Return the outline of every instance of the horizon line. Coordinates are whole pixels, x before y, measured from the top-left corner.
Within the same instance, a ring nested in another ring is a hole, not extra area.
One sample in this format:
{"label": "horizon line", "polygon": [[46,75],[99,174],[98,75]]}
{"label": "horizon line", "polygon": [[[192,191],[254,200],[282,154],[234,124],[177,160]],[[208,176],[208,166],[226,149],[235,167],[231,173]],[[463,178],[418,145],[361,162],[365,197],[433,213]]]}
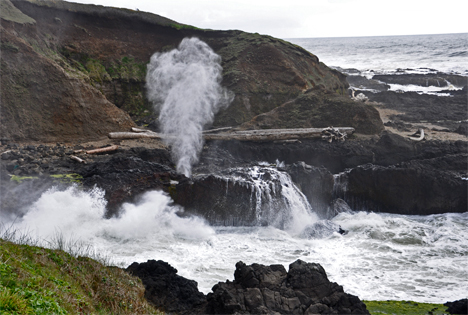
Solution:
{"label": "horizon line", "polygon": [[372,37],[391,37],[412,36],[418,36],[439,35],[454,35],[467,34],[468,36],[468,32],[458,32],[454,33],[433,33],[419,34],[389,35],[367,35],[347,36],[323,36],[303,37],[281,37],[284,39],[312,39],[312,38],[316,39],[321,38],[321,39],[326,38],[360,38],[367,37],[365,38]]}

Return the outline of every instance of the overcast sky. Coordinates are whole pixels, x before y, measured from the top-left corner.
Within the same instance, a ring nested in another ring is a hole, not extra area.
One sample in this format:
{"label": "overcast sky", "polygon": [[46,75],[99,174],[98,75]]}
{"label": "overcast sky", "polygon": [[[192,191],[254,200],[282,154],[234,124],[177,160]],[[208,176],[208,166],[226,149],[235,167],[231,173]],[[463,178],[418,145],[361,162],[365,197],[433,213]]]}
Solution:
{"label": "overcast sky", "polygon": [[150,12],[164,16],[178,22],[204,28],[225,30],[234,29],[271,35],[278,38],[364,36],[463,33],[468,32],[467,14],[468,10],[468,0],[280,0],[179,0],[68,0],[75,2],[127,8]]}

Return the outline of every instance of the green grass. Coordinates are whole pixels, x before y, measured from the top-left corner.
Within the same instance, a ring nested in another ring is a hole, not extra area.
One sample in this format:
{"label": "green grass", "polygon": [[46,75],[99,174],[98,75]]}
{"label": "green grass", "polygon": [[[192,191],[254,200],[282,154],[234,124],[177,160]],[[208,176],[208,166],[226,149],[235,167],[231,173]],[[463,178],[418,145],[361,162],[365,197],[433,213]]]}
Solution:
{"label": "green grass", "polygon": [[73,183],[80,184],[83,178],[81,175],[74,173],[71,173],[67,174],[62,174],[50,175],[50,177],[63,183]]}
{"label": "green grass", "polygon": [[21,176],[13,175],[12,177],[11,175],[10,181],[13,181],[19,184],[20,183],[24,181],[25,180],[31,180],[36,179],[39,177],[27,176]]}
{"label": "green grass", "polygon": [[447,314],[446,311],[447,307],[442,304],[420,303],[409,301],[362,301],[366,304],[367,308],[372,315],[380,315],[393,314],[398,315],[402,314],[421,315],[438,315]]}
{"label": "green grass", "polygon": [[[28,245],[20,245],[0,238],[0,314],[144,314],[162,314],[147,303],[144,297],[144,288],[139,278],[133,277],[118,267],[108,267],[93,259],[79,256],[77,257],[61,250],[44,248]],[[32,238],[22,236],[22,242],[28,241]],[[2,236],[12,236],[14,232],[7,233],[3,232]],[[66,243],[62,239],[62,245]]]}

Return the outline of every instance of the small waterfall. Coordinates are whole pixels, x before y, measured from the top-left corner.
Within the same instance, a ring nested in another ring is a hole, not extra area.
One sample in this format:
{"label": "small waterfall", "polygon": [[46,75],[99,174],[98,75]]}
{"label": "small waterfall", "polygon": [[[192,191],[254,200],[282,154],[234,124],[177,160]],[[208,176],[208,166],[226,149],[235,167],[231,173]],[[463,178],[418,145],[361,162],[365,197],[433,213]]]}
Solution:
{"label": "small waterfall", "polygon": [[352,210],[357,211],[380,211],[380,207],[370,200],[361,196],[355,194],[355,192],[349,192],[349,173],[353,170],[348,170],[334,175],[333,198],[335,199],[339,198],[345,201]]}
{"label": "small waterfall", "polygon": [[348,187],[348,175],[349,171],[346,171],[333,175],[334,178],[333,195],[334,198],[342,198],[340,199],[346,200],[347,191]]}
{"label": "small waterfall", "polygon": [[[224,181],[233,185],[240,185],[244,187],[248,187],[250,191],[250,201],[251,209],[255,214],[255,221],[254,225],[273,226],[283,229],[293,231],[301,231],[308,225],[314,224],[318,219],[317,215],[313,212],[312,208],[304,195],[296,186],[292,181],[290,176],[286,172],[282,172],[271,166],[255,166],[246,168],[235,168],[227,170],[222,176]],[[225,193],[229,194],[228,187]]]}

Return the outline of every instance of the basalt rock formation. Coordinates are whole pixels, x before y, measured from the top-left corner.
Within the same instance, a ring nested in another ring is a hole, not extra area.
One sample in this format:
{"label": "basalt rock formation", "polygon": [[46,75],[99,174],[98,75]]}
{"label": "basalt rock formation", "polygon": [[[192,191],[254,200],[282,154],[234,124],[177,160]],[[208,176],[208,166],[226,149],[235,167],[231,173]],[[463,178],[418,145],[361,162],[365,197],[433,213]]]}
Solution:
{"label": "basalt rock formation", "polygon": [[342,286],[328,280],[326,273],[321,265],[298,260],[291,264],[288,273],[282,265],[265,266],[258,264],[247,265],[241,261],[237,263],[233,281],[220,282],[213,287],[213,292],[205,296],[198,291],[196,282],[177,275],[177,270],[164,262],[150,260],[145,263],[134,263],[127,268],[128,272],[141,278],[146,290],[145,297],[157,307],[169,313],[186,314],[369,314],[364,303],[356,296],[345,293]]}
{"label": "basalt rock formation", "polygon": [[[2,4],[2,57],[2,137],[16,141],[25,140],[49,141],[84,140],[105,136],[108,132],[127,129],[134,124],[127,113],[135,119],[150,122],[144,117],[153,113],[145,94],[146,65],[153,53],[166,51],[177,47],[184,37],[197,37],[206,42],[222,57],[223,85],[234,92],[236,96],[231,106],[217,115],[214,126],[237,126],[290,101],[294,100],[310,89],[318,88],[326,92],[328,96],[318,95],[306,98],[307,104],[294,107],[298,119],[287,118],[296,127],[305,127],[320,122],[323,126],[349,124],[369,133],[379,132],[382,128],[377,112],[371,107],[354,106],[352,102],[336,101],[338,95],[346,95],[348,84],[343,74],[326,66],[314,55],[298,46],[273,37],[236,31],[222,31],[204,30],[167,19],[157,15],[131,10],[70,3],[64,1],[4,0]],[[300,120],[303,105],[305,115],[313,108],[319,108],[327,113],[312,121]],[[331,112],[345,112],[352,120],[336,120]],[[281,116],[273,120],[284,120]]]}
{"label": "basalt rock formation", "polygon": [[453,212],[466,212],[468,205],[468,181],[459,174],[466,171],[468,157],[466,153],[425,160],[416,160],[386,167],[376,166],[371,164],[357,167],[345,174],[346,180],[346,189],[339,194],[354,210],[364,210],[371,209],[375,211],[404,214],[419,215]]}
{"label": "basalt rock formation", "polygon": [[127,272],[142,279],[143,284],[145,287],[145,298],[151,303],[168,313],[173,314],[196,314],[196,309],[206,304],[206,298],[204,294],[199,292],[196,281],[187,279],[181,276],[177,275],[177,270],[171,266],[166,262],[162,261],[149,260],[144,263],[132,263],[126,270]]}
{"label": "basalt rock formation", "polygon": [[329,281],[325,271],[321,265],[313,263],[306,263],[298,259],[289,266],[288,273],[282,265],[276,265],[266,266],[255,264],[248,266],[241,261],[236,264],[235,278],[233,282],[219,283],[213,287],[213,293],[207,295],[207,313],[212,314],[369,314],[364,303],[356,296],[345,293],[340,285]]}
{"label": "basalt rock formation", "polygon": [[459,300],[450,302],[446,302],[444,305],[448,307],[447,312],[450,314],[468,314],[468,299],[465,299],[467,298]]}

